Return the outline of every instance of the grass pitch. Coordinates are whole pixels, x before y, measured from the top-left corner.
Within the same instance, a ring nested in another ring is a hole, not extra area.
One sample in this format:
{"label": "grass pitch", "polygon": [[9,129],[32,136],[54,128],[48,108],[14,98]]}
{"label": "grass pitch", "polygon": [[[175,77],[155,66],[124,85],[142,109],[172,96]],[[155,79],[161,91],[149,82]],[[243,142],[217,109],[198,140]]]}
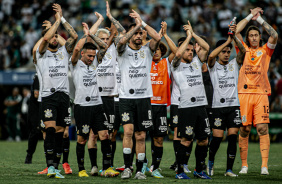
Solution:
{"label": "grass pitch", "polygon": [[[269,164],[270,176],[261,176],[260,173],[261,159],[259,147],[259,143],[249,143],[249,153],[248,157],[249,171],[247,175],[240,175],[236,178],[225,177],[224,175],[226,166],[226,157],[227,143],[223,142],[220,147],[215,159],[215,174],[211,180],[194,179],[193,175],[191,173],[187,175],[193,179],[191,180],[178,180],[174,179],[176,173],[168,168],[174,161],[175,157],[174,155],[172,142],[164,142],[164,150],[163,159],[160,166],[162,170],[161,173],[166,177],[163,179],[158,179],[151,177],[149,173],[147,173],[147,180],[134,180],[132,179],[122,180],[119,175],[117,178],[105,178],[100,176],[85,178],[78,178],[78,169],[76,159],[76,153],[75,149],[76,145],[76,141],[71,141],[70,149],[69,162],[73,171],[73,175],[65,175],[66,179],[61,179],[49,178],[45,175],[38,175],[37,172],[42,170],[46,167],[43,148],[43,141],[39,142],[31,164],[24,164],[27,146],[27,141],[18,143],[16,142],[0,142],[0,184],[13,183],[37,183],[41,184],[52,183],[104,183],[166,183],[218,183],[282,183],[282,161],[282,144],[275,143],[271,144]],[[123,166],[122,142],[118,141],[117,144],[117,150],[115,156],[114,167]],[[233,170],[233,172],[238,174],[241,164],[239,150],[237,150],[237,154]],[[85,167],[88,173],[91,171],[87,148],[85,154]],[[193,171],[195,164],[194,148],[193,153],[190,158],[189,163],[189,169]],[[98,165],[100,169],[102,164],[101,157],[100,145],[98,142]],[[150,142],[147,142],[147,150],[149,162],[151,162],[150,147]],[[58,169],[62,169],[61,164]],[[64,171],[60,172],[64,175]]]}

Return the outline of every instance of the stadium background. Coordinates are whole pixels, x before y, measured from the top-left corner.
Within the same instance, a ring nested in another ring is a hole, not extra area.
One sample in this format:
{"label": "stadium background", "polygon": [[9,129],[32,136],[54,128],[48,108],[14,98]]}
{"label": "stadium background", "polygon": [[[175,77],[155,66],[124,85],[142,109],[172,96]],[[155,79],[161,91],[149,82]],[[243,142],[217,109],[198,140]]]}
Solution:
{"label": "stadium background", "polygon": [[[212,51],[217,40],[227,37],[228,25],[234,16],[237,16],[237,23],[249,14],[249,9],[259,6],[263,8],[264,12],[263,18],[279,33],[279,39],[275,51],[272,57],[268,74],[272,90],[272,94],[269,98],[271,106],[275,103],[279,104],[275,110],[270,111],[270,117],[271,121],[270,128],[271,140],[275,142],[282,142],[282,127],[281,123],[282,117],[282,66],[281,61],[282,57],[281,53],[282,45],[281,35],[282,25],[282,1],[276,0],[272,1],[266,0],[233,0],[229,1],[219,0],[156,0],[111,0],[110,4],[112,15],[125,27],[129,25],[132,21],[128,15],[131,9],[138,10],[143,20],[157,30],[160,30],[160,24],[164,19],[168,25],[168,34],[175,42],[180,37],[186,35],[181,28],[189,18],[194,30],[197,34],[206,36],[210,45]],[[34,45],[41,35],[41,26],[44,20],[50,20],[53,24],[54,20],[54,13],[51,7],[52,3],[56,2],[62,6],[64,16],[78,33],[79,37],[83,35],[81,23],[86,21],[90,27],[97,20],[94,11],[101,13],[105,19],[101,27],[110,27],[110,22],[106,17],[106,13],[105,0],[27,0],[23,1],[11,0],[0,0],[0,93],[0,139],[5,140],[8,136],[6,128],[6,120],[5,107],[3,103],[6,97],[11,95],[13,87],[19,87],[21,94],[24,87],[30,88],[35,70],[32,60],[32,55],[31,51]],[[22,139],[27,139],[27,131],[26,121],[22,120],[21,123]],[[61,25],[58,30],[59,34],[65,38],[69,37],[67,33]],[[258,137],[256,131],[252,131],[251,141],[258,141]],[[259,26],[263,32],[262,36],[264,43],[269,38],[268,34]],[[235,56],[235,51],[233,50],[231,58]],[[252,21],[248,24],[258,24]]]}

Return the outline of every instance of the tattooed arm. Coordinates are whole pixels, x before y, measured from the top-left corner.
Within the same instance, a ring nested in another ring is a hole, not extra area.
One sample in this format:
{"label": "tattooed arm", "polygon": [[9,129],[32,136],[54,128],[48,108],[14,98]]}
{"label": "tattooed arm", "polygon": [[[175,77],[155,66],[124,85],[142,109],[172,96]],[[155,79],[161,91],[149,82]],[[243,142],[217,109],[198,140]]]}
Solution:
{"label": "tattooed arm", "polygon": [[162,30],[162,34],[163,34],[166,41],[169,47],[172,52],[169,56],[168,58],[169,62],[173,62],[172,61],[174,57],[176,52],[177,52],[177,48],[175,44],[167,34],[167,24],[164,20],[161,24]]}
{"label": "tattooed arm", "polygon": [[79,40],[74,49],[72,54],[71,61],[73,66],[75,66],[77,63],[79,59],[81,49],[82,49],[87,40],[87,38],[89,34],[89,29],[87,24],[83,22],[83,24],[82,22],[83,28],[84,36]]}
{"label": "tattooed arm", "polygon": [[71,54],[72,53],[76,42],[78,38],[78,36],[76,32],[70,24],[63,18],[61,6],[58,4],[54,3],[53,6],[54,10],[58,13],[59,13],[60,16],[62,20],[62,23],[64,27],[71,37],[71,38],[68,39],[65,44],[66,49],[69,54]]}
{"label": "tattooed arm", "polygon": [[89,36],[98,44],[100,49],[99,50],[98,55],[97,53],[98,63],[101,63],[104,56],[107,50],[108,46],[107,44],[98,37],[94,35],[90,34]]}
{"label": "tattooed arm", "polygon": [[126,31],[122,25],[111,15],[110,8],[108,2],[109,1],[106,1],[106,5],[107,9],[106,12],[107,12],[106,14],[109,19],[113,24],[115,26],[118,33],[118,34],[114,41],[115,41],[115,44],[118,45],[118,43],[122,37],[126,34]]}
{"label": "tattooed arm", "polygon": [[246,51],[246,50],[242,43],[237,37],[236,35],[233,39],[234,39],[234,41],[239,49],[239,53],[237,55],[236,60],[238,64],[238,65],[242,65],[245,57]]}
{"label": "tattooed arm", "polygon": [[177,51],[174,58],[172,62],[172,66],[175,68],[176,68],[180,65],[181,59],[184,53],[187,48],[190,41],[192,37],[192,32],[191,34],[190,30],[186,30],[187,36],[186,40],[183,42]]}
{"label": "tattooed arm", "polygon": [[268,40],[269,43],[272,44],[276,44],[278,39],[278,35],[276,31],[271,27],[273,26],[270,26],[265,20],[262,24],[262,25],[270,36]]}
{"label": "tattooed arm", "polygon": [[126,46],[127,43],[133,35],[139,28],[140,30],[141,25],[141,21],[140,23],[139,19],[135,18],[136,26],[128,32],[123,36],[121,37],[117,43],[117,50],[119,54],[122,54],[122,51],[123,53]]}

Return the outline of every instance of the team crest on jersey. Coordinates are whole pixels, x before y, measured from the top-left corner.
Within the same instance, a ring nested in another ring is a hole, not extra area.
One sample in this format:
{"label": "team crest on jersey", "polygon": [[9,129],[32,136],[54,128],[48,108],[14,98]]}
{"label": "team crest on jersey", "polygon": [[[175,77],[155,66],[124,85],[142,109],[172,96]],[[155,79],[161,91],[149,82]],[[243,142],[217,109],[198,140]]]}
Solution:
{"label": "team crest on jersey", "polygon": [[60,52],[56,54],[60,60],[63,60],[64,58],[64,54],[63,56],[62,52]]}
{"label": "team crest on jersey", "polygon": [[263,54],[262,51],[257,51],[256,53],[258,58],[260,56]]}
{"label": "team crest on jersey", "polygon": [[44,111],[45,113],[45,117],[48,118],[49,118],[53,116],[52,112],[53,111],[48,109]]}
{"label": "team crest on jersey", "polygon": [[246,115],[243,115],[242,118],[242,122],[244,123],[248,122],[247,121]]}
{"label": "team crest on jersey", "polygon": [[83,125],[82,127],[82,131],[84,134],[88,134],[89,132],[89,125]]}
{"label": "team crest on jersey", "polygon": [[148,118],[151,119],[152,119],[151,110],[148,110]]}
{"label": "team crest on jersey", "polygon": [[215,125],[217,127],[221,126],[222,124],[222,119],[218,118],[215,118],[214,126]]}
{"label": "team crest on jersey", "polygon": [[173,117],[173,122],[174,124],[178,124],[178,116],[176,115],[174,116]]}
{"label": "team crest on jersey", "polygon": [[198,67],[197,63],[193,62],[191,65],[196,69],[198,69]]}
{"label": "team crest on jersey", "polygon": [[143,49],[142,51],[139,52],[141,58],[145,58],[145,54]]}
{"label": "team crest on jersey", "polygon": [[190,127],[186,127],[186,129],[185,133],[188,135],[192,135],[193,133],[193,127],[189,126]]}
{"label": "team crest on jersey", "polygon": [[129,113],[124,112],[122,115],[122,121],[126,122],[129,121],[130,117],[129,118]]}
{"label": "team crest on jersey", "polygon": [[45,128],[45,125],[43,121],[41,119],[40,121],[41,123],[40,124],[42,128]]}
{"label": "team crest on jersey", "polygon": [[228,70],[231,71],[235,70],[234,69],[234,68],[233,64],[229,64],[228,66]]}

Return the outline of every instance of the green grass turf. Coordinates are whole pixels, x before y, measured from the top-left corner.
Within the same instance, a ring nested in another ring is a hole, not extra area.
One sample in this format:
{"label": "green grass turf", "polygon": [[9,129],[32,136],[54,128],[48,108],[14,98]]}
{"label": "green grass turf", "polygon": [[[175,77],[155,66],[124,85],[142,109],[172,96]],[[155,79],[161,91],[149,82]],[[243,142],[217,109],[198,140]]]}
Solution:
{"label": "green grass turf", "polygon": [[[139,181],[131,179],[125,180],[120,179],[120,175],[116,178],[105,178],[100,176],[85,178],[79,178],[75,152],[76,142],[71,141],[69,162],[73,171],[73,175],[65,175],[66,179],[61,179],[49,178],[45,175],[38,175],[37,172],[44,169],[46,166],[43,151],[43,141],[39,142],[37,149],[33,157],[32,164],[24,164],[26,154],[27,142],[25,141],[20,143],[14,142],[0,142],[0,184],[13,183],[45,183],[109,183],[150,183],[166,183],[173,182],[182,183],[186,182],[193,183],[263,183],[282,183],[282,161],[282,144],[271,144],[269,164],[270,176],[261,176],[260,173],[261,158],[259,148],[259,143],[249,143],[249,158],[248,156],[249,172],[247,175],[241,175],[237,178],[224,177],[224,175],[226,164],[226,153],[227,143],[222,143],[216,156],[215,161],[215,174],[212,180],[208,180],[194,179],[192,173],[187,175],[193,179],[188,181],[178,180],[174,179],[176,173],[169,169],[168,169],[175,159],[172,142],[164,142],[164,150],[163,159],[160,167],[165,178],[163,179],[158,179],[151,177],[147,172],[147,181],[139,180]],[[115,166],[123,166],[122,142],[118,141],[117,144],[117,149],[114,162]],[[238,174],[241,166],[240,156],[238,149],[233,171]],[[189,169],[192,170],[195,166],[194,148],[189,163]],[[90,172],[90,164],[87,150],[86,149],[85,164],[87,172]],[[147,152],[149,161],[151,160],[150,149],[150,142],[147,142]],[[101,153],[98,149],[98,163],[100,169],[101,167]],[[60,169],[63,169],[60,164]]]}

